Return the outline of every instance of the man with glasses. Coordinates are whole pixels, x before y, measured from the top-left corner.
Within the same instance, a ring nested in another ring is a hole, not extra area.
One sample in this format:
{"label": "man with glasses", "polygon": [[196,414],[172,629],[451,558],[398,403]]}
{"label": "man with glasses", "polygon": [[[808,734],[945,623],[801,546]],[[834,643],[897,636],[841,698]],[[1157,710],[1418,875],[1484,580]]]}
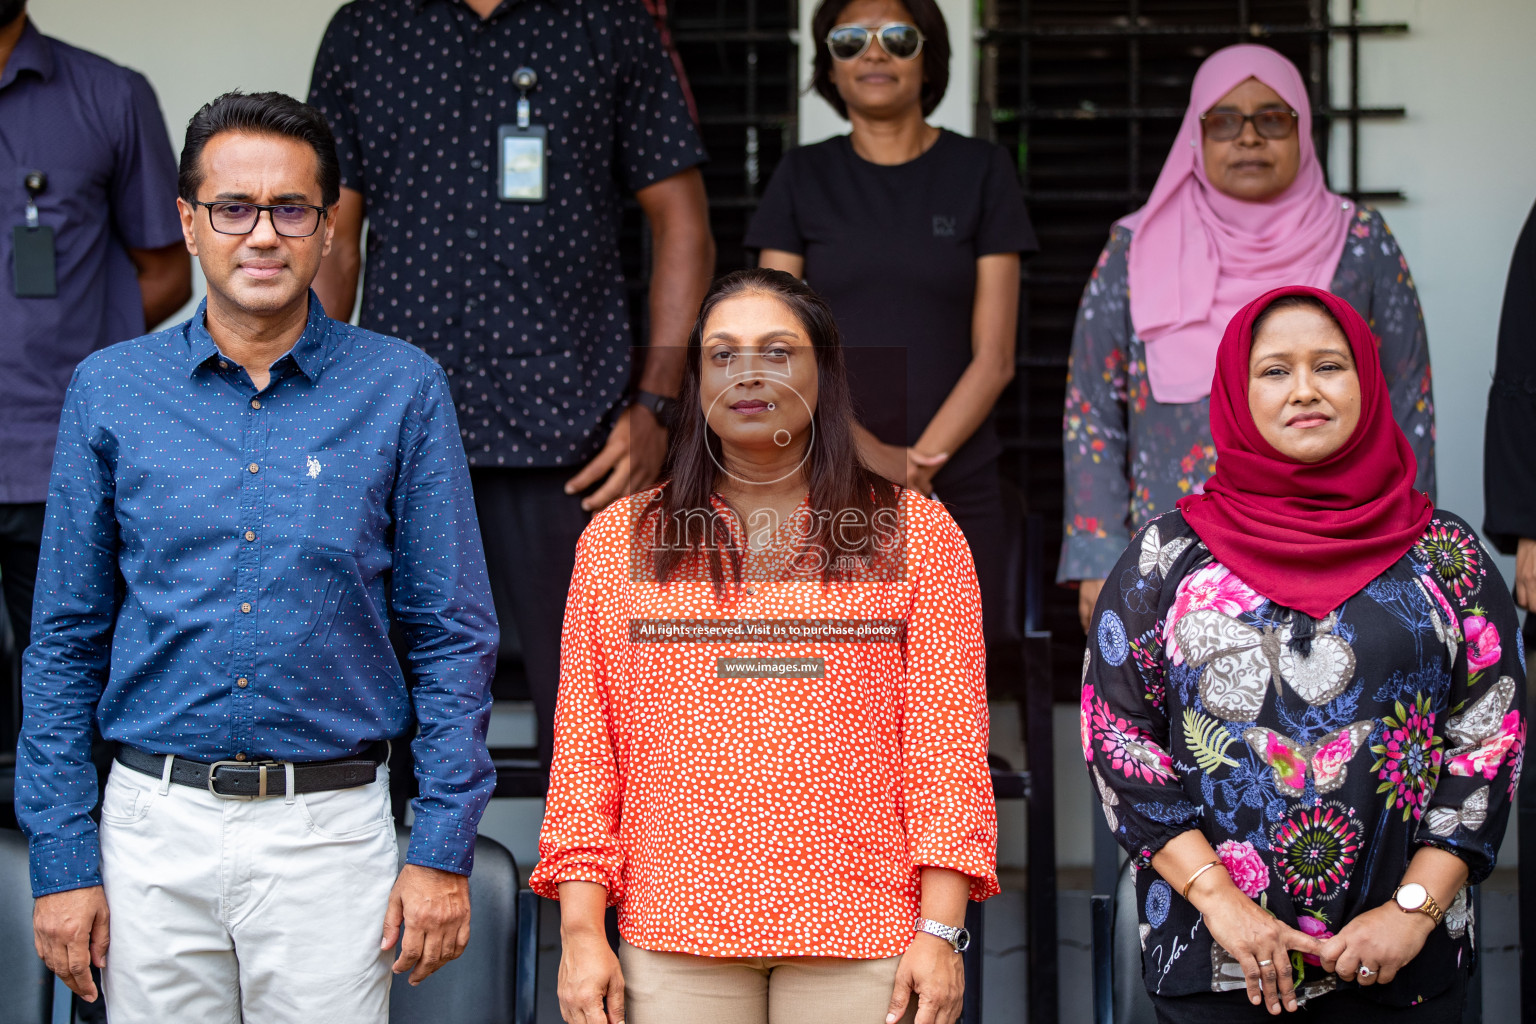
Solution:
{"label": "man with glasses", "polygon": [[[207,276],[208,296],[191,320],[86,358],[70,385],[52,480],[38,588],[38,638],[26,655],[24,727],[17,776],[17,814],[30,839],[37,947],[49,967],[86,1000],[97,996],[88,965],[100,966],[114,1024],[175,1021],[374,1022],[386,1020],[391,965],[417,983],[463,950],[469,934],[468,877],[478,822],[495,780],[484,740],[497,635],[458,424],[442,370],[412,345],[330,320],[309,288],[333,234],[339,175],[333,138],[320,112],[282,94],[228,94],[205,106],[189,123],[179,180],[182,236]],[[418,797],[406,865],[397,871],[386,763],[389,743],[413,726]],[[89,814],[97,793],[88,750],[93,722],[122,747],[103,795],[99,828]],[[414,678],[408,688],[388,636],[398,626]]]}
{"label": "man with glasses", "polygon": [[[680,383],[684,345],[712,273],[714,256],[700,165],[704,154],[671,61],[641,0],[564,4],[511,0],[357,0],[338,10],[319,48],[308,98],[331,120],[340,152],[343,188],[334,244],[315,285],[330,315],[349,319],[362,273],[360,325],[419,344],[444,367],[457,403],[500,621],[514,624],[537,713],[540,760],[548,771],[563,613],[578,538],[590,512],[655,481],[665,452],[667,408]],[[632,375],[629,302],[619,254],[621,199],[632,192],[649,222],[652,244],[647,347]],[[365,271],[359,243],[365,218],[369,228]]]}
{"label": "man with glasses", "polygon": [[0,343],[0,545],[0,583],[16,656],[0,661],[0,759],[9,765],[19,720],[19,654],[29,641],[34,585],[50,465],[66,387],[77,361],[103,346],[138,335],[173,314],[191,295],[191,271],[174,212],[175,159],[153,89],[142,75],[42,34],[27,16],[25,0],[0,0]]}

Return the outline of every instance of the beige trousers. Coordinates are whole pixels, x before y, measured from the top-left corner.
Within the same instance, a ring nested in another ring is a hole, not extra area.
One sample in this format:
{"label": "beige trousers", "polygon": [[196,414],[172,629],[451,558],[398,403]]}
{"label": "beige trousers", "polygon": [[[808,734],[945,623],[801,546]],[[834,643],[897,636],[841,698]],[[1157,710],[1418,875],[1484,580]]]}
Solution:
{"label": "beige trousers", "polygon": [[[627,1024],[804,1024],[821,1021],[843,1024],[884,1024],[900,957],[866,960],[825,957],[723,958],[644,950],[623,941],[619,952],[625,981]],[[914,1018],[918,999],[912,998],[901,1024],[909,1024]]]}

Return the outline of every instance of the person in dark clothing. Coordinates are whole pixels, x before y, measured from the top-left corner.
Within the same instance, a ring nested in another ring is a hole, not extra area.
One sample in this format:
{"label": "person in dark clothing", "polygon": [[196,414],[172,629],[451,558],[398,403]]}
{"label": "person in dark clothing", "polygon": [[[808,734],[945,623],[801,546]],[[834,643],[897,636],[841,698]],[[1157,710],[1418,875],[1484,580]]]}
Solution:
{"label": "person in dark clothing", "polygon": [[986,632],[994,637],[1003,594],[1004,526],[997,462],[1001,449],[992,418],[994,404],[1013,376],[1021,257],[1037,248],[1012,159],[998,146],[934,127],[925,122],[945,94],[950,47],[942,14],[931,0],[825,0],[814,15],[815,88],[852,125],[850,133],[788,152],[771,181],[746,236],[747,246],[760,249],[760,265],[802,277],[830,303],[847,346],[850,381],[860,422],[859,452],[865,463],[887,478],[943,501],[972,547],[980,583]]}
{"label": "person in dark clothing", "polygon": [[1215,469],[1208,400],[1214,351],[1223,328],[1240,305],[1273,287],[1304,282],[1345,298],[1369,321],[1378,335],[1395,418],[1416,452],[1418,488],[1433,499],[1436,491],[1432,373],[1424,318],[1409,264],[1380,212],[1329,191],[1313,140],[1307,88],[1301,73],[1289,59],[1264,45],[1240,44],[1221,49],[1204,60],[1191,85],[1190,103],[1149,199],[1142,208],[1116,222],[1083,291],[1073,333],[1063,419],[1065,502],[1058,582],[1077,587],[1083,628],[1109,572],[1136,529],[1189,494],[1198,492]]}
{"label": "person in dark clothing", "polygon": [[[308,99],[329,118],[338,141],[343,187],[334,243],[314,286],[332,317],[350,319],[362,275],[360,325],[417,343],[442,365],[450,380],[468,456],[499,620],[514,626],[537,712],[540,762],[547,771],[551,750],[562,616],[577,541],[590,512],[655,481],[665,454],[667,409],[681,378],[685,340],[712,274],[714,257],[702,176],[703,151],[673,65],[641,0],[574,5],[512,0],[355,0],[334,15],[316,58]],[[654,243],[646,346],[632,386],[629,310],[618,245],[621,200],[632,193],[647,218]],[[360,242],[367,219],[366,267]]]}
{"label": "person in dark clothing", "polygon": [[1529,456],[1531,439],[1536,436],[1536,206],[1532,209],[1518,238],[1510,267],[1500,320],[1494,377],[1490,388],[1484,445],[1485,537],[1502,552],[1516,556],[1514,596],[1517,604],[1529,611],[1536,610],[1536,461]]}
{"label": "person in dark clothing", "polygon": [[11,658],[0,665],[0,748],[9,759],[19,723],[19,655],[30,639],[33,593],[50,468],[67,385],[77,363],[95,350],[142,333],[174,313],[191,296],[191,271],[176,215],[176,163],[155,94],[144,76],[41,33],[27,16],[25,0],[0,0],[0,267],[5,267],[0,295],[0,433],[0,581],[14,647]]}

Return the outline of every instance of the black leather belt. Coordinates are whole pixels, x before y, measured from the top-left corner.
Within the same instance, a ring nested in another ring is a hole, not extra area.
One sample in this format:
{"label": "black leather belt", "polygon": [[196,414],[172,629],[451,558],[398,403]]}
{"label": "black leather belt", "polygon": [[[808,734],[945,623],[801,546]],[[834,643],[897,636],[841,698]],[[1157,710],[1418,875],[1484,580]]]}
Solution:
{"label": "black leather belt", "polygon": [[[287,764],[273,760],[223,760],[209,764],[178,757],[173,759],[170,782],[205,790],[218,797],[253,797],[284,796],[287,791]],[[321,762],[297,763],[293,765],[293,792],[307,793],[344,789],[365,785],[376,780],[378,766],[388,758],[388,743],[379,742],[354,757]],[[122,746],[116,759],[126,767],[146,775],[161,778],[164,770],[165,757]]]}

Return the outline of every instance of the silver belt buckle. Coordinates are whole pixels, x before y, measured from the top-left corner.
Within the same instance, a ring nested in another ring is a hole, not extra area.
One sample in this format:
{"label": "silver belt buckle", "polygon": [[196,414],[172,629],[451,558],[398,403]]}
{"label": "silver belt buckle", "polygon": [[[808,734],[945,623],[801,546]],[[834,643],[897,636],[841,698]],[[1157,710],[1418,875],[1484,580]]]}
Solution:
{"label": "silver belt buckle", "polygon": [[[207,787],[211,795],[223,800],[252,800],[268,796],[268,771],[270,767],[279,765],[282,763],[270,760],[250,761],[220,760],[210,765],[208,770]],[[216,779],[217,769],[222,766],[228,766],[234,768],[257,768],[259,772],[259,789],[256,795],[223,794],[216,790]]]}

